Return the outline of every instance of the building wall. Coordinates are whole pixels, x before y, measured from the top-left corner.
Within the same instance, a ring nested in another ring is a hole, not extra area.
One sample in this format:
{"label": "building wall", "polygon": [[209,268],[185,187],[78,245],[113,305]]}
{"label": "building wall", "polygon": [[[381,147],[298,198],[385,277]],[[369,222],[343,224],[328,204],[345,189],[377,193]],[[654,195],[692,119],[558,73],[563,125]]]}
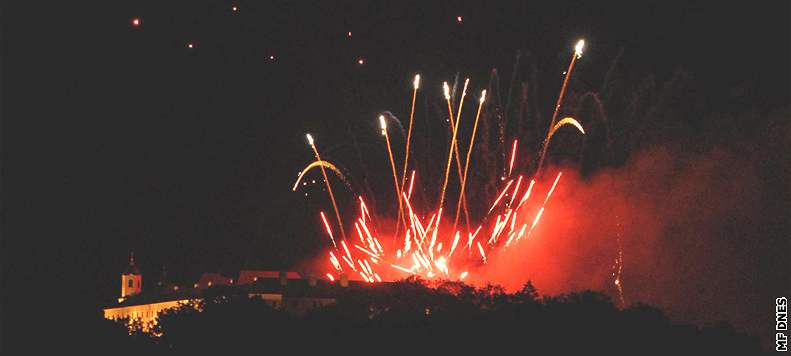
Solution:
{"label": "building wall", "polygon": [[[190,299],[183,299],[181,300],[167,301],[155,303],[137,305],[106,308],[104,310],[104,318],[114,320],[128,318],[130,322],[140,320],[143,326],[143,330],[147,332],[150,331],[149,326],[156,324],[158,315],[165,310],[178,307],[181,305],[189,303]],[[303,315],[312,309],[336,303],[336,298],[304,297],[286,297],[285,300],[282,294],[278,293],[250,293],[247,297],[254,298],[259,298],[274,308],[281,309],[286,311],[295,315]]]}
{"label": "building wall", "polygon": [[[128,274],[122,275],[122,280],[121,297],[124,298],[133,295],[139,294],[142,289],[142,276],[133,274]],[[130,280],[131,282],[131,288],[130,285]]]}
{"label": "building wall", "polygon": [[109,308],[104,309],[104,317],[107,319],[115,320],[127,318],[131,321],[139,319],[142,323],[145,331],[148,331],[148,324],[156,324],[156,320],[159,313],[167,309],[174,308],[189,302],[189,300],[185,299],[183,300],[167,301],[163,302],[147,304]]}

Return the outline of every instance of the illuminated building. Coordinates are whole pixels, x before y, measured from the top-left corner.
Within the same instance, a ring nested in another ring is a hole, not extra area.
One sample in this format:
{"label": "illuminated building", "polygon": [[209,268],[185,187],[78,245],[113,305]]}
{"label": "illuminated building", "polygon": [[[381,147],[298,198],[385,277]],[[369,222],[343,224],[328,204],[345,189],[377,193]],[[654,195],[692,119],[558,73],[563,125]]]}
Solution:
{"label": "illuminated building", "polygon": [[363,287],[363,282],[351,281],[344,275],[336,282],[316,278],[312,275],[304,276],[296,272],[286,271],[246,270],[240,271],[237,280],[217,273],[204,273],[197,282],[187,287],[181,287],[163,282],[158,283],[152,288],[142,289],[142,275],[131,257],[129,265],[121,276],[122,283],[121,294],[117,304],[106,306],[103,310],[105,319],[118,320],[127,319],[130,324],[137,321],[141,322],[144,331],[149,331],[151,326],[156,325],[158,315],[166,310],[190,303],[202,301],[205,291],[211,288],[220,291],[224,288],[238,292],[246,293],[248,297],[261,299],[274,308],[283,310],[296,315],[301,315],[314,308],[334,303],[337,296],[350,287],[355,288]]}

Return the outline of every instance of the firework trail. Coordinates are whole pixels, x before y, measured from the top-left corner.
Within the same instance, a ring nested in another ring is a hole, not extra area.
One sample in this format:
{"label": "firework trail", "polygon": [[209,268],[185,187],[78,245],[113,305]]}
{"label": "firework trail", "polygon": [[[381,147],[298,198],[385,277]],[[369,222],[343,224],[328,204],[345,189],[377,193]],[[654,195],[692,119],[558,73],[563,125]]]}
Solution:
{"label": "firework trail", "polygon": [[[413,84],[414,89],[412,99],[409,124],[408,131],[405,144],[405,155],[403,171],[401,185],[402,191],[406,181],[406,177],[407,175],[409,158],[410,144],[412,133],[414,120],[415,104],[417,91],[419,87],[420,81],[420,76],[421,75],[417,74],[414,79]],[[409,195],[411,196],[411,185],[410,183]],[[412,176],[412,181],[414,181],[414,170]]]}
{"label": "firework trail", "polygon": [[[443,88],[445,91],[445,96],[447,104],[450,126],[451,135],[454,135],[454,125],[458,126],[458,117],[455,121],[453,118],[454,117],[451,104],[451,96],[448,91],[446,83]],[[463,174],[461,168],[460,154],[458,147],[458,140],[452,144],[453,151],[455,152],[455,157],[459,181],[463,181]],[[462,194],[458,203],[463,206],[465,215],[465,221],[469,231],[469,212],[467,206],[466,199]],[[463,104],[464,94],[465,96],[468,79],[465,83],[465,89],[462,95],[462,99],[461,101]],[[460,117],[461,108],[461,102],[460,104],[457,116]]]}
{"label": "firework trail", "polygon": [[517,151],[518,140],[514,139],[512,150],[511,157],[509,165],[508,177],[510,177],[512,173],[514,163]]}
{"label": "firework trail", "polygon": [[326,219],[324,212],[323,211],[319,213],[325,226],[327,232],[333,244],[333,248],[337,249],[337,245],[333,236],[331,228],[329,224]]}
{"label": "firework trail", "polygon": [[[505,110],[503,114],[498,121],[499,127],[499,140],[502,158],[504,161],[506,156],[505,145],[505,134],[508,123],[508,116],[510,112],[513,96],[513,88],[514,88],[518,72],[521,54],[518,50],[515,60],[514,65],[509,83],[509,85]],[[503,171],[502,176],[505,176],[505,168],[503,165]]]}
{"label": "firework trail", "polygon": [[[341,235],[344,240],[346,239],[345,231],[343,227],[343,224],[331,186],[325,169],[323,165],[319,165],[328,191],[329,196],[331,200],[335,213],[338,222]],[[319,152],[316,147],[313,137],[309,134],[306,135],[307,140],[313,151],[317,161],[322,161]]]}
{"label": "firework trail", "polygon": [[[460,212],[461,202],[465,201],[464,199],[466,182],[469,165],[477,131],[477,128],[480,116],[486,96],[486,90],[483,90],[480,97],[479,102],[479,106],[474,123],[473,130],[471,136],[470,143],[466,157],[465,161],[465,165],[461,181],[460,194],[459,201],[456,212],[452,231],[456,231],[457,226]],[[468,221],[467,229],[470,230]]]}
{"label": "firework trail", "polygon": [[406,228],[406,225],[403,219],[403,214],[401,200],[400,198],[401,194],[401,188],[398,181],[397,172],[395,165],[391,148],[389,136],[387,130],[387,124],[384,115],[380,115],[379,118],[381,133],[385,138],[394,181],[395,195],[398,207],[398,216],[396,224],[396,231],[395,235],[398,235],[398,229],[399,227],[398,222],[402,222]]}
{"label": "firework trail", "polygon": [[542,146],[542,151],[540,155],[538,167],[536,173],[540,172],[544,161],[552,129],[555,125],[555,123],[565,92],[566,88],[572,73],[577,59],[581,58],[584,45],[584,40],[580,40],[575,46],[575,50],[565,75],[557,101],[555,106],[553,115],[549,126],[549,130]]}
{"label": "firework trail", "polygon": [[618,292],[619,301],[622,308],[626,306],[625,300],[623,292],[623,280],[622,280],[623,262],[622,235],[621,237],[622,226],[617,215],[616,218],[616,226],[617,230],[616,234],[616,238],[618,250],[618,254],[615,260],[613,267],[613,282]]}
{"label": "firework trail", "polygon": [[[458,119],[454,121],[451,115],[451,123],[453,130],[446,168],[444,177],[444,181],[442,187],[438,209],[442,209],[449,176],[450,168],[452,162],[453,154],[453,149],[456,142],[458,123]],[[462,96],[459,107],[459,119],[461,109],[466,92],[467,87],[470,79],[466,79]],[[446,100],[450,99],[449,89],[447,83],[444,83],[444,92]]]}

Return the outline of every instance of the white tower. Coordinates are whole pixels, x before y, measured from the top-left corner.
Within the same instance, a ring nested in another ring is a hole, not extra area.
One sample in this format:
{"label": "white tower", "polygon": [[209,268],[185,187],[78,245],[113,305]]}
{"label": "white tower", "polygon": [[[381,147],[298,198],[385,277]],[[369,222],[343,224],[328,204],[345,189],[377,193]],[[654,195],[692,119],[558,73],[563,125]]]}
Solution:
{"label": "white tower", "polygon": [[142,275],[137,267],[134,262],[134,256],[131,252],[129,265],[124,272],[121,277],[122,286],[121,287],[121,298],[119,298],[119,302],[121,302],[130,296],[136,295],[140,293],[142,288]]}

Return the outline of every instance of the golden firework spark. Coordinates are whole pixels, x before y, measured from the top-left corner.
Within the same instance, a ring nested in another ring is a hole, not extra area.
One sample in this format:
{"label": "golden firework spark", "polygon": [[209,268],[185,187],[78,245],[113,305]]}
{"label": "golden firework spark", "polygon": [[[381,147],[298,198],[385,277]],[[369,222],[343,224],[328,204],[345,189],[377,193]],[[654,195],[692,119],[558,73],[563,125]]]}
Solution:
{"label": "golden firework spark", "polygon": [[[451,105],[449,89],[447,82],[443,82],[443,87],[448,110],[449,124],[450,122],[449,129],[453,135],[454,125],[458,125],[458,120],[454,120],[454,116]],[[458,147],[458,141],[451,144],[455,155],[455,159],[457,168],[457,172],[460,183],[463,179],[463,173],[461,167],[460,155]],[[465,196],[460,195],[460,199],[457,203],[464,207],[465,221],[469,231],[469,212],[468,210]],[[466,91],[467,82],[465,82],[465,89],[462,98],[462,102]],[[459,117],[461,110],[461,104],[460,102],[459,111]]]}
{"label": "golden firework spark", "polygon": [[575,54],[579,60],[580,57],[581,58],[583,50],[585,43],[585,41],[581,39],[578,42],[575,46]]}
{"label": "golden firework spark", "polygon": [[325,168],[329,169],[335,173],[347,186],[349,185],[348,181],[341,171],[337,167],[331,163],[327,161],[315,161],[310,164],[303,169],[299,174],[291,190],[295,192],[298,186],[305,174],[313,168],[321,166]]}
{"label": "golden firework spark", "polygon": [[[439,209],[442,209],[444,203],[444,199],[448,181],[451,163],[452,161],[454,146],[456,143],[457,132],[460,115],[460,113],[456,115],[459,117],[454,121],[452,116],[450,117],[452,129],[452,137],[448,157],[444,178],[444,180],[441,192],[439,205]],[[466,79],[465,82],[461,100],[460,99],[459,110],[460,112],[461,110],[469,81],[469,79]],[[450,100],[449,89],[446,81],[444,84],[444,91],[446,100]]]}
{"label": "golden firework spark", "polygon": [[[420,81],[420,76],[421,75],[417,74],[414,79],[413,84],[413,93],[411,105],[410,117],[407,137],[405,145],[405,155],[402,178],[400,186],[402,190],[406,182],[406,177],[408,168],[410,145],[412,132],[416,98],[417,91],[419,87]],[[410,195],[411,197],[411,184],[410,187]],[[413,172],[413,178],[414,176],[414,170]]]}
{"label": "golden firework spark", "polygon": [[387,130],[387,124],[384,115],[379,115],[379,121],[382,135],[385,137],[388,153],[393,175],[396,201],[398,206],[398,219],[396,223],[396,228],[394,236],[398,236],[399,227],[398,222],[402,223],[406,230],[406,223],[403,217],[403,213],[401,201],[401,189],[398,181],[395,164],[391,148],[389,137]]}
{"label": "golden firework spark", "polygon": [[566,89],[568,83],[574,68],[577,59],[581,57],[584,46],[584,40],[580,40],[576,45],[574,54],[573,54],[568,68],[566,72],[556,104],[546,137],[543,143],[538,166],[535,174],[538,175],[543,165],[543,161],[544,161],[552,128],[555,126],[556,120]]}
{"label": "golden firework spark", "polygon": [[[471,154],[473,150],[479,119],[486,96],[486,90],[482,90],[479,105],[474,123],[473,129],[470,140],[470,144],[466,156],[460,187],[460,193],[459,202],[464,202],[465,201],[465,189]],[[460,212],[461,203],[458,203],[452,232],[456,230]],[[468,232],[470,229],[468,225]]]}
{"label": "golden firework spark", "polygon": [[577,128],[583,135],[586,134],[584,129],[580,123],[575,119],[571,117],[566,117],[562,119],[551,129],[548,136],[550,140],[552,136],[553,136],[558,129],[565,125],[571,125]]}

